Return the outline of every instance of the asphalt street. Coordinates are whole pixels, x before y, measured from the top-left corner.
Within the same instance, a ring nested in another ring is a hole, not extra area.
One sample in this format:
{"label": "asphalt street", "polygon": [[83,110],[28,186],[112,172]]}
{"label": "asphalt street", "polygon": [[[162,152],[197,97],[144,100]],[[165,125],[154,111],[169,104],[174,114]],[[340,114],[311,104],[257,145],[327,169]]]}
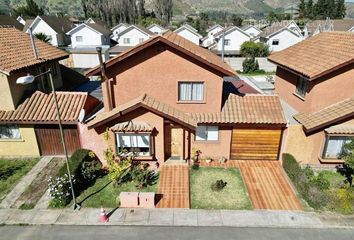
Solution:
{"label": "asphalt street", "polygon": [[93,239],[116,240],[128,239],[159,240],[181,239],[196,240],[210,240],[214,239],[221,240],[234,239],[232,240],[243,239],[251,240],[255,239],[260,240],[266,239],[279,240],[297,239],[326,240],[335,240],[354,239],[354,229],[304,229],[264,228],[243,228],[221,227],[151,227],[129,226],[56,226],[52,225],[22,226],[11,226],[8,225],[0,227],[0,239],[3,240],[64,240],[68,239],[83,240]]}

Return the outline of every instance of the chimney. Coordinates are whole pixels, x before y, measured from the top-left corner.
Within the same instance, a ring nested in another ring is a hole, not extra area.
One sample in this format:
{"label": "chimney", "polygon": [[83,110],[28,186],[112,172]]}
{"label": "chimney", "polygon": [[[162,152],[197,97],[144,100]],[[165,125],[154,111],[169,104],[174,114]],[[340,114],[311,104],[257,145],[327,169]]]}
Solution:
{"label": "chimney", "polygon": [[108,105],[108,111],[111,111],[112,109],[112,99],[110,89],[109,79],[107,78],[105,68],[105,64],[103,63],[102,54],[102,49],[101,47],[97,47],[96,50],[98,54],[99,62],[101,70],[101,75],[103,79],[102,79],[105,83],[106,92]]}
{"label": "chimney", "polygon": [[35,43],[33,34],[32,29],[32,27],[29,28],[29,33],[31,41],[32,48],[35,59],[38,60],[38,56]]}

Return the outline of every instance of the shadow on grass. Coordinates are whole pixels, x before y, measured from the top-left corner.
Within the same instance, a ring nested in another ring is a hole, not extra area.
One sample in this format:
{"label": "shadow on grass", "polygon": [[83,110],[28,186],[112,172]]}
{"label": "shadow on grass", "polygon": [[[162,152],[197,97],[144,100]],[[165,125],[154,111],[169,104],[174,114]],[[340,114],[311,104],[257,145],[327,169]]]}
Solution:
{"label": "shadow on grass", "polygon": [[113,182],[111,181],[110,181],[103,186],[103,187],[96,191],[90,194],[77,204],[81,205],[79,206],[83,205],[81,204],[84,203],[86,200],[102,191],[104,189]]}

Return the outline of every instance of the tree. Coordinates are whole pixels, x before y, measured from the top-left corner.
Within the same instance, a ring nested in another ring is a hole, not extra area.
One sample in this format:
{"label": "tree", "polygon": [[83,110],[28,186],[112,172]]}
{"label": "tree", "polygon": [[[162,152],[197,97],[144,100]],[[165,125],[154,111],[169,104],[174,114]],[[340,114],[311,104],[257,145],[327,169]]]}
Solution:
{"label": "tree", "polygon": [[235,14],[232,14],[231,19],[232,22],[234,26],[241,27],[242,25],[243,19]]}
{"label": "tree", "polygon": [[306,16],[306,5],[305,0],[301,0],[298,6],[299,16],[299,18],[302,18]]}
{"label": "tree", "polygon": [[51,41],[51,37],[45,34],[46,33],[38,32],[40,33],[35,33],[34,36],[38,39],[42,41],[47,43]]}
{"label": "tree", "polygon": [[354,174],[354,138],[351,138],[349,142],[344,145],[342,156],[345,162],[344,167],[344,174],[346,177],[351,187],[352,185]]}
{"label": "tree", "polygon": [[343,19],[346,15],[346,11],[345,0],[337,0],[336,3],[336,7],[335,18],[339,19]]}
{"label": "tree", "polygon": [[244,61],[242,65],[243,65],[243,73],[251,73],[256,71],[259,70],[259,65],[257,60],[253,57],[247,57]]}
{"label": "tree", "polygon": [[31,16],[35,17],[39,15],[44,15],[44,9],[38,6],[34,0],[26,0],[26,5],[19,6],[18,8],[14,9],[14,14],[17,16]]}
{"label": "tree", "polygon": [[308,1],[306,5],[306,10],[305,14],[306,12],[305,16],[311,19],[313,19],[314,15],[314,9],[313,0],[308,0]]}
{"label": "tree", "polygon": [[253,41],[245,41],[241,46],[240,51],[240,55],[243,57],[251,58],[262,57],[267,57],[269,54],[269,50],[268,45],[267,45],[263,43],[256,43]]}
{"label": "tree", "polygon": [[171,19],[173,14],[173,4],[172,0],[154,0],[155,6],[156,11],[158,15],[162,21],[163,25],[165,26],[169,25]]}

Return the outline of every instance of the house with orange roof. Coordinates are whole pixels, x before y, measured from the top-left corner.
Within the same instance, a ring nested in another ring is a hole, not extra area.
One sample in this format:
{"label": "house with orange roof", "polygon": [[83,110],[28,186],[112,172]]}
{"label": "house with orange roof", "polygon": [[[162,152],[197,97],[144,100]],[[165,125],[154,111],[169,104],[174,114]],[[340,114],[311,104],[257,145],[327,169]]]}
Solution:
{"label": "house with orange roof", "polygon": [[354,34],[349,32],[337,32],[333,31],[318,34],[283,51],[271,54],[268,59],[277,65],[275,85],[275,91],[287,105],[288,119],[290,123],[287,132],[287,138],[284,151],[293,154],[301,163],[315,165],[338,164],[343,163],[341,156],[343,146],[354,134]]}
{"label": "house with orange roof", "polygon": [[[45,72],[51,68],[53,78],[54,86],[57,90],[70,87],[66,81],[71,79],[63,79],[62,70],[62,66],[57,62],[68,57],[67,53],[49,44],[35,39],[36,52],[34,52],[32,46],[30,38],[27,34],[14,28],[4,27],[0,27],[0,95],[1,99],[0,104],[0,157],[30,157],[44,155],[62,155],[63,151],[59,144],[60,140],[57,117],[52,94],[49,94],[51,88],[48,75],[44,75],[36,79],[32,84],[22,85],[16,83],[18,78],[29,74],[35,76]],[[98,100],[91,97],[86,93],[62,92],[58,92],[59,105],[61,109],[62,118],[66,140],[68,141],[69,151],[71,153],[81,147],[77,128],[80,112],[84,111],[88,113],[98,104]]]}
{"label": "house with orange roof", "polygon": [[86,72],[87,76],[101,76],[104,108],[80,129],[83,144],[92,150],[100,157],[104,149],[103,135],[110,136],[108,142],[117,154],[123,149],[136,154],[136,159],[158,166],[167,162],[182,161],[189,159],[194,156],[196,150],[200,150],[203,158],[210,157],[216,160],[222,157],[233,160],[246,159],[278,160],[282,139],[282,134],[286,124],[278,96],[257,94],[250,86],[238,79],[233,69],[222,61],[220,57],[173,32],[169,31],[161,35],[157,35],[129,50],[120,54],[104,63],[104,73],[99,65]]}

